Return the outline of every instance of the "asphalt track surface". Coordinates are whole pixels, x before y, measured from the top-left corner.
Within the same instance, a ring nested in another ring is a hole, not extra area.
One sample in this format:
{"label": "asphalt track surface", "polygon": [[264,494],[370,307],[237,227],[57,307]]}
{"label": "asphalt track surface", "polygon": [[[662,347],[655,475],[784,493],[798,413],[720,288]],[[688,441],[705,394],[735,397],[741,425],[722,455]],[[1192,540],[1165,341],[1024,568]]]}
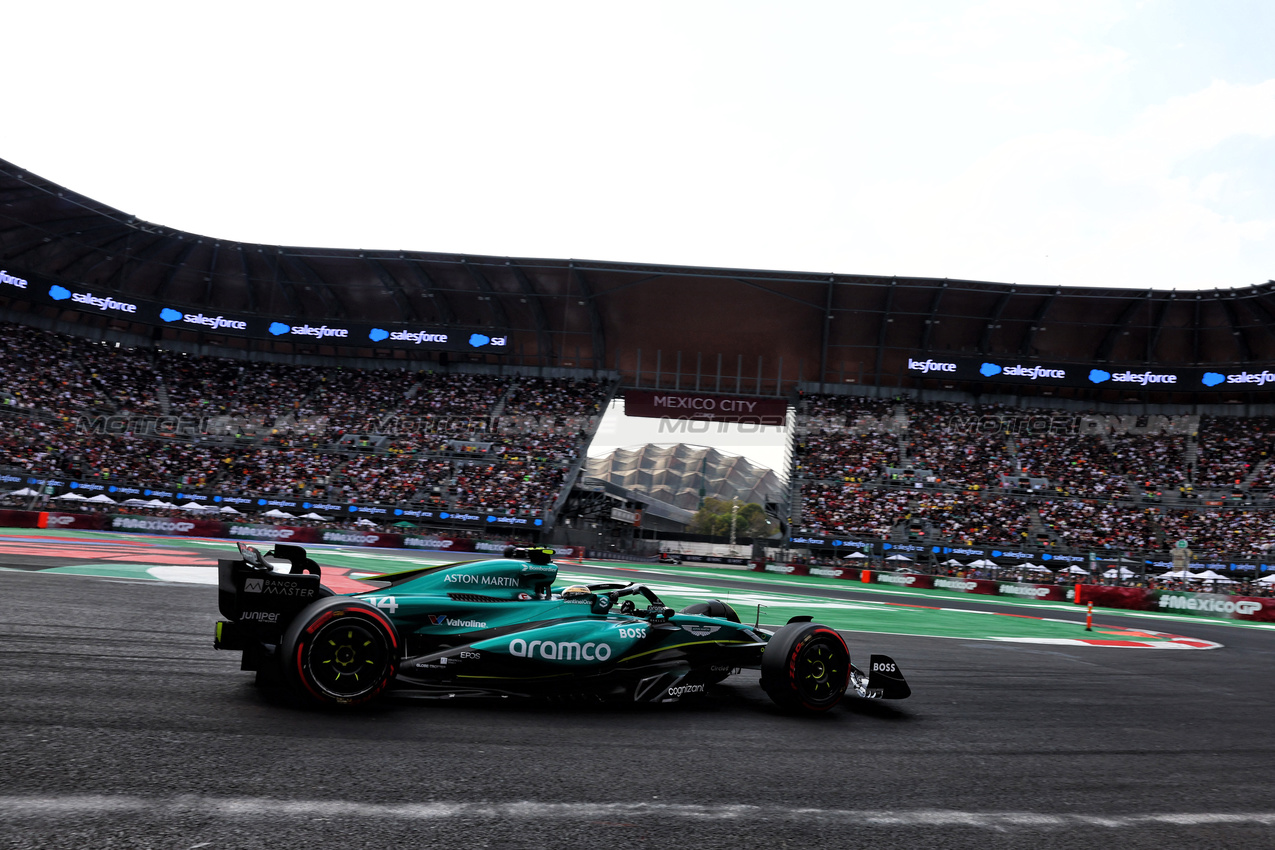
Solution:
{"label": "asphalt track surface", "polygon": [[603,708],[501,701],[389,701],[351,716],[299,709],[255,689],[234,654],[211,650],[216,594],[210,586],[34,572],[24,569],[0,570],[0,847],[493,847],[739,847],[1130,848],[1275,846],[1274,634],[1201,621],[1174,624],[1103,614],[1112,624],[1165,629],[1224,644],[1211,651],[1160,651],[1030,645],[947,638],[849,634],[852,650],[888,652],[900,663],[913,687],[914,698],[898,703],[853,701],[824,717],[798,718],[776,713],[748,670],[701,700],[642,708]]}

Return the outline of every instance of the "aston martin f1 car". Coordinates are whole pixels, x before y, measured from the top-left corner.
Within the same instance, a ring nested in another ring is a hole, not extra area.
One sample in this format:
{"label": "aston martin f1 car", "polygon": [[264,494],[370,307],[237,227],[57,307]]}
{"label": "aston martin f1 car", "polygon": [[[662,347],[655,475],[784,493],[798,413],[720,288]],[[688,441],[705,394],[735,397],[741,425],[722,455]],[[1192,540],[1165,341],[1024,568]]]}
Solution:
{"label": "aston martin f1 car", "polygon": [[[372,701],[391,689],[421,696],[509,696],[669,702],[700,694],[742,668],[759,668],[763,690],[782,708],[796,712],[824,712],[840,702],[848,689],[862,698],[904,699],[911,693],[899,666],[888,656],[872,655],[865,670],[853,665],[845,640],[834,629],[797,616],[776,631],[744,623],[730,606],[718,600],[696,603],[676,613],[646,586],[624,582],[553,587],[559,573],[548,549],[509,549],[502,558],[412,569],[365,578],[368,590],[338,595],[321,583],[322,568],[300,546],[278,545],[268,554],[241,543],[239,559],[219,560],[219,608],[225,619],[216,623],[215,648],[242,652],[241,670],[255,671],[260,683],[279,685],[308,702],[331,706],[354,706]],[[289,572],[274,569],[266,557],[289,561]]]}

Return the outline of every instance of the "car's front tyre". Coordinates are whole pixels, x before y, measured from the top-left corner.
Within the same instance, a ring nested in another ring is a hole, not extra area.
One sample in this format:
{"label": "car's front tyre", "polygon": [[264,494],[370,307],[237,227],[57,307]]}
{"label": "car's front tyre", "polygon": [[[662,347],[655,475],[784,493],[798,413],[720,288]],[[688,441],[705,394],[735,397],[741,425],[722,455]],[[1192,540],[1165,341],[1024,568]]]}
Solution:
{"label": "car's front tyre", "polygon": [[784,626],[768,641],[762,657],[761,684],[774,703],[786,710],[811,713],[825,712],[840,702],[849,684],[851,669],[849,649],[841,635],[830,627],[808,622],[798,622]]}

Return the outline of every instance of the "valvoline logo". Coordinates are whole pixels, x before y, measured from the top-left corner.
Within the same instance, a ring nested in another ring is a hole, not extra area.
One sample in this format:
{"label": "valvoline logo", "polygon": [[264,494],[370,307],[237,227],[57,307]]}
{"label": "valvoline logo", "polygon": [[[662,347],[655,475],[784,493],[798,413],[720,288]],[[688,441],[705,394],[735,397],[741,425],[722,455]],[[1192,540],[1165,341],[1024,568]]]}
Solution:
{"label": "valvoline logo", "polygon": [[997,375],[1002,372],[1002,368],[995,364],[984,362],[980,367],[980,373],[985,376],[989,377]]}
{"label": "valvoline logo", "polygon": [[1091,382],[1096,383],[1101,383],[1111,379],[1111,373],[1097,368],[1091,370],[1088,377]]}

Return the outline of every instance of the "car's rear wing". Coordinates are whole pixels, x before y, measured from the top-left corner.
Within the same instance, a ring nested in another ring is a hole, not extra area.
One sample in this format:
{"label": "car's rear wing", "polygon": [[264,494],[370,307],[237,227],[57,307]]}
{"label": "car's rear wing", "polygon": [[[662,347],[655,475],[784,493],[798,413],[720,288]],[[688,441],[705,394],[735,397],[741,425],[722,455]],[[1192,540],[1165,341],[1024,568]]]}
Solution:
{"label": "car's rear wing", "polygon": [[282,626],[309,603],[333,593],[320,585],[320,567],[307,557],[304,549],[296,546],[279,546],[270,554],[290,560],[293,570],[287,574],[275,572],[257,549],[240,543],[240,552],[245,557],[238,559],[218,559],[218,600],[221,614],[232,622]]}

